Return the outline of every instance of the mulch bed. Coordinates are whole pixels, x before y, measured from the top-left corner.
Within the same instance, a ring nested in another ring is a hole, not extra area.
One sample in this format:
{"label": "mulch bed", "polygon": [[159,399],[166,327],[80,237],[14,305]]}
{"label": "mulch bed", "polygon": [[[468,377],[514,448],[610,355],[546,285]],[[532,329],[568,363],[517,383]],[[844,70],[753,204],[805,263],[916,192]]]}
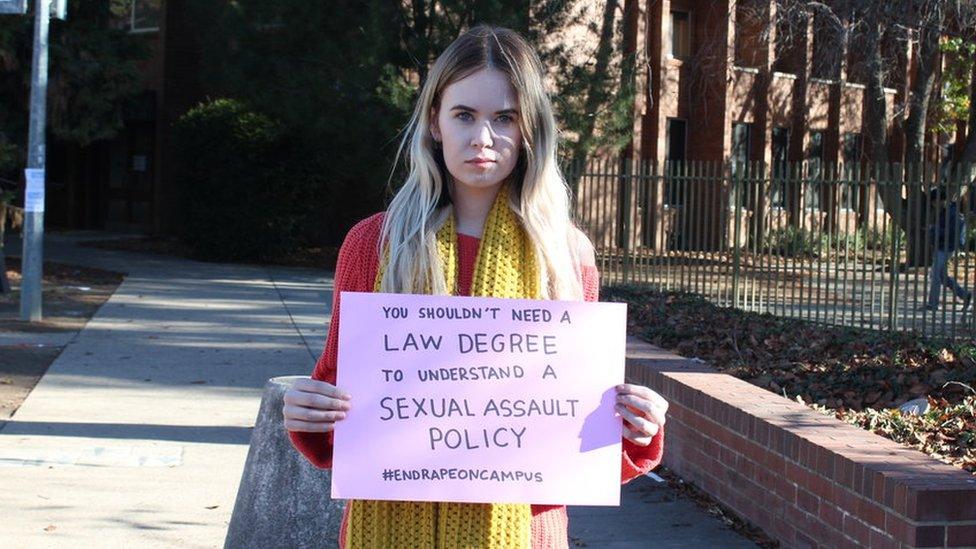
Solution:
{"label": "mulch bed", "polygon": [[[718,370],[807,405],[819,411],[927,453],[940,460],[976,474],[976,358],[976,345],[972,342],[946,342],[905,332],[892,333],[831,326],[720,307],[694,295],[653,291],[634,286],[617,286],[604,289],[602,300],[628,302],[628,332],[651,343],[685,357],[702,359]],[[901,414],[896,408],[907,401],[926,396],[930,408],[922,415]]]}
{"label": "mulch bed", "polygon": [[[49,262],[43,264],[42,319],[39,323],[22,321],[19,314],[21,277],[19,257],[6,257],[7,275],[13,291],[7,294],[0,294],[0,332],[24,334],[24,340],[30,340],[30,334],[75,332],[83,328],[92,315],[109,299],[123,280],[123,274],[103,270]],[[59,346],[22,343],[0,344],[0,428],[5,419],[13,415],[63,349]]]}

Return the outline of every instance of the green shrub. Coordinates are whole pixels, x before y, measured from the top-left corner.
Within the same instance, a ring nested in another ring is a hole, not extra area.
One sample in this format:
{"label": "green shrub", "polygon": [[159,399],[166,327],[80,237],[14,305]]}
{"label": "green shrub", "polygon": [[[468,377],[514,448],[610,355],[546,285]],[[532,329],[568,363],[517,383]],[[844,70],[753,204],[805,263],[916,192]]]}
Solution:
{"label": "green shrub", "polygon": [[302,182],[290,177],[281,125],[233,99],[217,99],[200,105],[187,112],[175,125],[176,165],[181,215],[180,236],[197,258],[216,260],[258,260],[278,257],[294,249],[300,242],[301,225],[304,217]]}
{"label": "green shrub", "polygon": [[763,252],[788,257],[814,257],[820,254],[822,247],[821,239],[805,229],[791,226],[771,230],[763,236],[762,245]]}
{"label": "green shrub", "polygon": [[898,249],[903,250],[905,245],[906,239],[904,231],[890,224],[884,231],[876,227],[870,228],[867,232],[865,244],[868,249],[879,251],[890,251],[897,230],[898,236]]}
{"label": "green shrub", "polygon": [[883,231],[876,227],[871,227],[865,232],[831,234],[815,233],[804,228],[790,226],[773,230],[764,235],[761,244],[763,252],[788,257],[821,257],[829,252],[860,253],[867,250],[885,253],[890,252],[896,229],[900,232],[899,250],[903,250],[905,243],[904,231],[891,227]]}

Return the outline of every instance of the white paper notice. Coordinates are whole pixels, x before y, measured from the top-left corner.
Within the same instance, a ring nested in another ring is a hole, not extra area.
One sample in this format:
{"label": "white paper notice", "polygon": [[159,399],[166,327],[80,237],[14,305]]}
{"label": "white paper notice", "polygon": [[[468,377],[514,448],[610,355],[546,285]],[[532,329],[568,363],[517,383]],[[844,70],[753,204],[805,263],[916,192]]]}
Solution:
{"label": "white paper notice", "polygon": [[45,169],[31,169],[29,168],[25,170],[26,187],[25,198],[25,210],[28,212],[44,212],[45,190]]}

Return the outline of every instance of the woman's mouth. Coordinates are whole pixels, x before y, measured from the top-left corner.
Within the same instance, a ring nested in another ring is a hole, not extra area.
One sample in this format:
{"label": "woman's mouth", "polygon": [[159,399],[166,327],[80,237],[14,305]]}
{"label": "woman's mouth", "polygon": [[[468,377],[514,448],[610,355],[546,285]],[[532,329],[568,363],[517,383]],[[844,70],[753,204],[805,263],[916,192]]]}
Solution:
{"label": "woman's mouth", "polygon": [[490,165],[494,163],[494,161],[486,159],[475,159],[465,162],[475,166],[480,167],[485,167]]}

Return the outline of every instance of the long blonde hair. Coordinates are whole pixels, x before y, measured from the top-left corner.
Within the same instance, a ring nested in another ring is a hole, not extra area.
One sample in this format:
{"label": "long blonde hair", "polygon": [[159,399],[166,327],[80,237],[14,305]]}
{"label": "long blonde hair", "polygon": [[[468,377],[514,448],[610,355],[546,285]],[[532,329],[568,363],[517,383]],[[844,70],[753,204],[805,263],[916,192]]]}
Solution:
{"label": "long blonde hair", "polygon": [[557,131],[551,103],[544,86],[543,66],[533,48],[516,32],[503,28],[479,25],[460,35],[436,60],[423,87],[397,152],[397,162],[406,149],[407,178],[391,202],[383,222],[381,246],[388,246],[389,260],[380,290],[393,293],[448,293],[437,255],[436,233],[446,219],[451,207],[447,186],[451,177],[429,130],[431,110],[437,111],[443,90],[449,85],[483,69],[494,69],[506,74],[518,98],[522,139],[518,162],[511,175],[509,205],[519,218],[535,250],[539,266],[544,298],[575,300],[582,299],[576,229],[570,214],[570,192],[556,161]]}

